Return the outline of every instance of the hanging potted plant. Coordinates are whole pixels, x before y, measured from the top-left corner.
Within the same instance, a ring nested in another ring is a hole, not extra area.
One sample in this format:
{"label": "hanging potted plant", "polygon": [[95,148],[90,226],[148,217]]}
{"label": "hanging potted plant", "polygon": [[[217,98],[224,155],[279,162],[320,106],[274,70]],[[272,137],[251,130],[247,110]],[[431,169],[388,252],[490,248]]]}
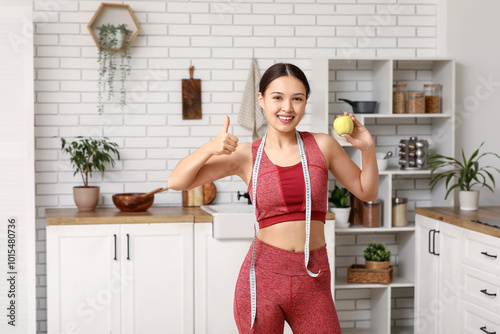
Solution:
{"label": "hanging potted plant", "polygon": [[[122,111],[126,105],[126,92],[125,83],[127,76],[131,71],[130,38],[133,31],[126,29],[125,23],[117,26],[111,24],[105,24],[97,28],[99,32],[98,42],[99,46],[98,60],[99,66],[98,95],[98,111],[101,115],[103,111],[103,95],[107,89],[109,102],[114,96],[115,91],[114,86],[115,76],[117,68],[120,70],[120,80],[121,84],[120,91],[120,104]],[[118,54],[120,59],[116,59]]]}
{"label": "hanging potted plant", "polygon": [[115,161],[111,154],[116,155],[118,161],[120,157],[117,144],[110,141],[106,136],[101,139],[94,139],[90,137],[77,136],[75,141],[69,142],[65,138],[61,138],[61,150],[71,156],[70,161],[75,170],[74,175],[80,173],[83,182],[83,186],[75,186],[73,189],[74,200],[76,205],[80,211],[94,211],[99,201],[99,186],[88,186],[89,178],[94,170],[104,172],[108,164],[114,167]]}
{"label": "hanging potted plant", "polygon": [[[479,195],[479,191],[472,188],[478,186],[485,187],[494,192],[493,188],[487,183],[491,181],[494,188],[495,182],[492,171],[500,172],[499,169],[493,166],[484,166],[480,167],[479,160],[483,157],[490,155],[500,159],[498,154],[491,152],[483,153],[479,155],[479,152],[484,143],[484,141],[479,148],[467,159],[462,148],[462,161],[453,158],[437,154],[429,156],[427,160],[432,168],[430,185],[432,191],[439,181],[445,178],[445,184],[447,191],[445,196],[445,200],[454,188],[460,188],[459,195],[460,210],[473,211],[478,209]],[[452,168],[444,171],[438,171],[438,169],[443,167]],[[455,178],[456,182],[450,182],[452,178]]]}
{"label": "hanging potted plant", "polygon": [[350,193],[346,188],[335,185],[335,189],[330,192],[329,202],[335,206],[329,209],[331,212],[335,213],[335,223],[336,227],[344,228],[349,226],[349,221],[350,208],[348,202],[348,197]]}

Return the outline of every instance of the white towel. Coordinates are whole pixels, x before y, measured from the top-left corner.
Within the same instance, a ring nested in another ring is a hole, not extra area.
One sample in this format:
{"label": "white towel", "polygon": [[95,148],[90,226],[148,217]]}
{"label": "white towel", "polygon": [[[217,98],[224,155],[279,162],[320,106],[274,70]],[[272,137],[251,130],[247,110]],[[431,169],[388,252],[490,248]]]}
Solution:
{"label": "white towel", "polygon": [[264,126],[266,123],[266,119],[263,111],[259,104],[258,99],[259,86],[260,78],[260,74],[257,62],[255,58],[253,58],[251,64],[250,70],[244,92],[243,93],[242,100],[238,117],[238,123],[245,127],[250,128],[253,132],[253,140],[256,140],[260,138],[264,135]]}

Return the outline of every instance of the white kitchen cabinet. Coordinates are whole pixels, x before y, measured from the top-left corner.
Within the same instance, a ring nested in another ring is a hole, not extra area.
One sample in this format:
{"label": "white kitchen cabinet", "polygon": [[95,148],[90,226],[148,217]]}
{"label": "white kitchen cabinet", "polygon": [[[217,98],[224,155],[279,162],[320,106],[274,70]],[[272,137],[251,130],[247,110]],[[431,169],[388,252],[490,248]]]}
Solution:
{"label": "white kitchen cabinet", "polygon": [[122,323],[122,333],[126,334],[143,333],[193,333],[194,311],[193,303],[194,297],[193,227],[192,223],[163,223],[158,224],[121,224],[122,276],[131,281],[123,286],[122,305],[123,312]]}
{"label": "white kitchen cabinet", "polygon": [[120,314],[122,275],[119,261],[115,259],[115,238],[119,238],[120,230],[118,225],[101,225],[97,226],[47,226],[47,247],[48,333],[120,333]]}
{"label": "white kitchen cabinet", "polygon": [[193,309],[193,223],[160,223],[156,224],[121,224],[47,226],[48,328],[48,333],[193,333],[194,314]]}
{"label": "white kitchen cabinet", "polygon": [[[451,224],[440,222],[438,227],[439,245],[436,245],[439,260],[438,283],[439,311],[439,329],[437,333],[458,333],[462,330],[461,323],[457,321],[457,314],[461,314],[461,308],[463,272],[461,264],[463,257],[462,237],[464,229]],[[425,272],[418,272],[418,275],[425,275]]]}
{"label": "white kitchen cabinet", "polygon": [[[415,332],[428,334],[437,333],[458,333],[463,330],[464,298],[467,294],[467,287],[466,283],[469,274],[475,277],[475,272],[465,270],[463,262],[466,252],[464,248],[464,235],[469,232],[457,226],[419,215],[417,215],[417,235],[416,258],[417,258],[415,295]],[[473,286],[478,282],[474,281]],[[477,294],[481,294],[478,289]]]}
{"label": "white kitchen cabinet", "polygon": [[[445,58],[395,59],[386,58],[366,59],[321,58],[312,60],[312,84],[311,107],[306,114],[311,118],[310,127],[304,129],[315,132],[332,133],[334,118],[342,112],[352,112],[352,108],[337,98],[344,98],[356,101],[378,101],[378,108],[374,114],[355,114],[356,118],[367,127],[373,136],[377,152],[392,151],[395,157],[390,159],[388,169],[379,171],[379,190],[378,197],[382,202],[382,226],[377,228],[365,228],[361,226],[352,226],[347,229],[339,229],[335,232],[344,242],[350,238],[354,241],[349,251],[347,244],[341,244],[342,252],[337,252],[337,278],[336,290],[354,289],[361,292],[367,286],[370,290],[370,303],[377,304],[390,305],[393,294],[392,288],[413,288],[415,281],[415,263],[423,260],[416,258],[414,249],[415,241],[415,219],[414,208],[418,206],[450,206],[454,204],[453,193],[445,200],[445,187],[439,184],[432,193],[425,185],[425,179],[430,179],[430,169],[414,170],[399,170],[398,162],[399,144],[400,140],[415,136],[429,141],[429,154],[437,153],[453,157],[455,150],[454,140],[455,132],[455,60]],[[395,254],[393,265],[395,270],[393,282],[386,286],[347,283],[346,277],[347,267],[354,263],[362,263],[362,257],[357,250],[359,238],[367,239],[372,234],[376,240],[377,235],[390,233],[396,235],[397,245],[393,246]],[[408,91],[423,91],[424,83],[437,83],[442,85],[441,114],[392,114],[392,83],[406,83]],[[383,322],[378,315],[355,306],[339,312],[339,318],[345,332],[354,333],[366,333],[369,326],[375,333],[389,333],[412,332],[410,317],[399,329],[392,317],[383,317]],[[392,227],[391,201],[393,197],[408,197],[408,227]],[[347,142],[334,135],[354,162],[361,167],[361,153]],[[375,289],[391,289],[386,293]],[[346,298],[343,305],[349,304]],[[352,303],[358,303],[353,298]]]}
{"label": "white kitchen cabinet", "polygon": [[461,292],[461,296],[464,301],[464,315],[461,319],[461,327],[472,333],[500,333],[500,238],[487,235],[475,231],[465,230],[462,242],[462,247],[465,253],[462,260],[463,278],[463,282]]}
{"label": "white kitchen cabinet", "polygon": [[[438,228],[438,222],[433,219],[417,215],[416,220],[416,243],[417,247],[415,257],[416,270],[415,285],[415,314],[414,323],[415,333],[438,333],[438,314],[434,311],[437,307],[438,285],[439,257],[435,251],[436,239],[436,232]],[[439,242],[439,236],[437,241]]]}
{"label": "white kitchen cabinet", "polygon": [[215,239],[212,235],[212,223],[196,223],[195,228],[194,256],[195,272],[195,334],[230,334],[237,333],[237,329],[233,314],[233,305],[235,286],[240,268],[252,242],[252,239]]}
{"label": "white kitchen cabinet", "polygon": [[[194,244],[195,252],[195,334],[231,334],[238,333],[233,314],[233,304],[236,281],[242,264],[252,242],[252,238],[217,239],[213,237],[212,223],[198,223],[194,225],[195,233],[195,240]],[[334,273],[334,226],[333,221],[327,221],[325,225],[325,237],[327,245],[327,250],[330,262],[331,272]],[[284,334],[291,334],[292,332],[289,326],[285,324]],[[332,275],[332,291],[334,284],[334,275]]]}

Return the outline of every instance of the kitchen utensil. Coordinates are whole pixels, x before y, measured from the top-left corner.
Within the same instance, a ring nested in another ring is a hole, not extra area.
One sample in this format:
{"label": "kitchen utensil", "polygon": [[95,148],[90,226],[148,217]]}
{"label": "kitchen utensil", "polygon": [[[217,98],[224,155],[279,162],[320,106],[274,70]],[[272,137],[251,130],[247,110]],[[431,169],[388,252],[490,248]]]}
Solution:
{"label": "kitchen utensil", "polygon": [[388,158],[393,156],[393,155],[392,151],[388,151],[384,157],[383,159],[388,159]]}
{"label": "kitchen utensil", "polygon": [[146,196],[161,192],[168,190],[168,188],[164,188],[160,187],[161,188],[158,188],[148,193],[145,193],[140,196]]}
{"label": "kitchen utensil", "polygon": [[376,157],[378,169],[380,170],[384,170],[387,168],[388,164],[388,159],[385,158],[386,154],[382,153],[376,153]]}
{"label": "kitchen utensil", "polygon": [[216,195],[216,188],[212,181],[206,184],[192,189],[182,191],[182,206],[198,206],[210,204],[214,199]]}
{"label": "kitchen utensil", "polygon": [[377,101],[353,101],[346,99],[339,98],[338,101],[343,101],[347,103],[352,106],[353,112],[354,113],[375,113],[375,110],[377,105]]}
{"label": "kitchen utensil", "polygon": [[190,79],[182,79],[182,107],[183,119],[202,119],[201,106],[201,79],[193,79],[194,65],[189,68],[190,75]]}
{"label": "kitchen utensil", "polygon": [[399,162],[400,168],[405,169],[423,169],[427,167],[426,158],[428,155],[428,148],[429,146],[427,140],[419,140],[418,137],[410,137],[409,140],[401,140],[399,144],[399,155],[400,157]]}
{"label": "kitchen utensil", "polygon": [[112,199],[114,204],[119,210],[127,212],[139,212],[148,210],[154,202],[154,194],[168,190],[168,188],[159,188],[147,193],[125,193],[113,194]]}
{"label": "kitchen utensil", "polygon": [[114,204],[119,210],[127,212],[139,212],[148,210],[154,202],[154,194],[143,196],[146,193],[122,193],[118,194],[113,194],[112,199]]}

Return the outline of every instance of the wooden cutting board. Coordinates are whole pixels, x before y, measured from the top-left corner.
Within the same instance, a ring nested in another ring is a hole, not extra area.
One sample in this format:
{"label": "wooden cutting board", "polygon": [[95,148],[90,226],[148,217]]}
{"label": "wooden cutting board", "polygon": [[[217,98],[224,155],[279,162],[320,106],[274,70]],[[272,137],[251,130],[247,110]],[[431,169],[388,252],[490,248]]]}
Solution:
{"label": "wooden cutting board", "polygon": [[190,75],[190,79],[182,79],[182,107],[183,119],[202,119],[201,106],[201,79],[193,79],[194,65],[189,68]]}
{"label": "wooden cutting board", "polygon": [[214,199],[216,195],[216,188],[213,182],[211,182],[201,186],[188,190],[182,191],[182,206],[196,206],[207,205],[211,203]]}

